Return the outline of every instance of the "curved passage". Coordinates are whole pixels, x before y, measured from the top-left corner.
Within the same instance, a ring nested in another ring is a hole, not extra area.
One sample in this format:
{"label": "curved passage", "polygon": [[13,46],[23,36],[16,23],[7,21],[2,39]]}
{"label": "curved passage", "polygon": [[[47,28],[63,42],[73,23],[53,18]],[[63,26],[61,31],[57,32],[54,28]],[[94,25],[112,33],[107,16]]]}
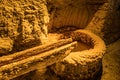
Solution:
{"label": "curved passage", "polygon": [[69,80],[81,80],[85,79],[83,80],[91,79],[93,80],[97,74],[99,74],[100,71],[102,66],[102,58],[106,50],[106,47],[104,41],[96,35],[86,30],[77,30],[75,31],[67,32],[62,35],[65,35],[60,38],[67,38],[71,37],[76,41],[80,41],[90,46],[91,46],[91,48],[86,50],[71,52],[65,59],[58,63],[51,66],[51,68],[55,73],[56,74],[62,77],[63,78],[65,78]]}

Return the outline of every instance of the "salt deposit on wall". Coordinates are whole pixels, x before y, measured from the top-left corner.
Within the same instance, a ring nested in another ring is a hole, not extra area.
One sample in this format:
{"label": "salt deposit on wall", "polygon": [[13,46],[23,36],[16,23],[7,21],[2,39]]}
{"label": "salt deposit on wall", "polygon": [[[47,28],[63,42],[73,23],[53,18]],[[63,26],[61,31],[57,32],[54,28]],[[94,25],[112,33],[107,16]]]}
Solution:
{"label": "salt deposit on wall", "polygon": [[[6,44],[9,44],[8,46],[11,46],[10,50],[8,50],[8,52],[12,50],[11,48],[13,47],[15,51],[16,50],[22,50],[26,48],[41,44],[47,36],[47,24],[49,20],[47,8],[45,4],[46,4],[46,1],[44,0],[0,0],[0,32],[0,36],[2,40],[0,40],[1,41],[5,44],[0,46],[0,50],[4,50],[7,48],[3,46]],[[6,38],[4,39],[8,40],[7,43],[5,43],[6,41],[2,38]],[[10,43],[11,39],[13,43],[11,45]]]}

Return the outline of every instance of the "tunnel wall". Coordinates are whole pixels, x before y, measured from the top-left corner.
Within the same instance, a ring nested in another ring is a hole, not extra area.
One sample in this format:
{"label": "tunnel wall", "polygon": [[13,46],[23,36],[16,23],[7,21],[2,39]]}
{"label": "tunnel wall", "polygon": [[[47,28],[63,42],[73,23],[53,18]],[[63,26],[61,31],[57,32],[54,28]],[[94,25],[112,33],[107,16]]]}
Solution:
{"label": "tunnel wall", "polygon": [[44,0],[0,0],[0,43],[3,43],[1,44],[0,45],[0,54],[6,54],[10,52],[11,51],[19,51],[28,48],[38,45],[42,44],[47,36],[47,24],[49,21],[48,13],[46,5],[46,1]]}
{"label": "tunnel wall", "polygon": [[[103,39],[105,40],[106,44],[108,44],[115,41],[120,38],[120,19],[119,21],[120,17],[120,0],[79,0],[75,1],[69,0],[64,1],[64,0],[53,0],[49,2],[48,1],[48,9],[50,14],[50,23],[48,28],[50,32],[52,30],[55,28],[68,27],[66,26],[75,27],[81,29],[86,29],[91,31],[99,36]],[[51,6],[49,6],[49,5],[53,5]]]}
{"label": "tunnel wall", "polygon": [[[50,1],[48,4],[49,12],[51,14],[50,19],[49,29],[53,28],[51,27],[56,28],[58,28],[68,26],[72,26],[82,29],[86,27],[93,17],[95,13],[98,9],[105,1],[106,0],[101,0],[97,1],[93,0],[78,0],[74,1],[70,0],[63,1],[65,0],[57,0],[59,1],[52,0],[54,1]],[[50,6],[51,5],[53,6]]]}
{"label": "tunnel wall", "polygon": [[[11,51],[17,50],[17,51],[21,50],[41,44],[47,36],[47,25],[49,30],[49,31],[53,29],[51,28],[58,28],[67,26],[71,26],[76,27],[82,29],[86,29],[90,30],[96,34],[97,34],[102,37],[105,41],[109,43],[114,41],[118,39],[120,36],[120,28],[119,30],[120,23],[120,19],[119,21],[120,15],[120,0],[95,0],[48,0],[47,1],[46,3],[46,0],[33,0],[35,1],[29,0],[1,0],[0,3],[0,44],[1,42],[0,49],[0,54],[5,53],[7,53]],[[106,1],[108,2],[108,4],[104,6],[103,3],[107,2]],[[48,25],[49,19],[50,16],[50,22]]]}
{"label": "tunnel wall", "polygon": [[119,8],[120,2],[120,0],[108,0],[108,3],[106,3],[100,7],[96,13],[95,14],[91,21],[87,26],[86,29],[91,31],[96,34],[102,38],[103,38],[106,43],[106,44],[110,44],[110,43],[115,41],[119,39],[120,37],[120,22],[119,18],[120,20],[120,14],[119,16],[120,12]]}

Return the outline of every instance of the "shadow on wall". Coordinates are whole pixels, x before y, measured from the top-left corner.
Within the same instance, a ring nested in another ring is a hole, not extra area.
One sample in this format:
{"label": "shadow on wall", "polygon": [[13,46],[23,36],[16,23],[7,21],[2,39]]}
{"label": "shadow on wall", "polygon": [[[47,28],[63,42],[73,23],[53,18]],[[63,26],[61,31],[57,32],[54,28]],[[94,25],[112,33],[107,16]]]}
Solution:
{"label": "shadow on wall", "polygon": [[104,38],[106,43],[109,44],[113,42],[118,40],[119,38],[120,40],[120,19],[119,21],[120,17],[120,14],[119,16],[120,12],[120,0],[114,0],[116,1],[108,0],[111,8],[108,13],[105,21],[105,26],[102,30],[103,33],[104,31]]}

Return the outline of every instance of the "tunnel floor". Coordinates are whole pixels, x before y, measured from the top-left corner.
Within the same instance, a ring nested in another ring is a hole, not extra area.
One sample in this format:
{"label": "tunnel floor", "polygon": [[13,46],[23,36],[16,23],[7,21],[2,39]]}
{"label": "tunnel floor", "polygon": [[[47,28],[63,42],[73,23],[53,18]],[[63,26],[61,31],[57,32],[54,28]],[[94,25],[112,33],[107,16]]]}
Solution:
{"label": "tunnel floor", "polygon": [[119,69],[120,65],[120,38],[119,40],[115,42],[110,44],[110,45],[107,46],[107,52],[103,58],[103,70],[101,80],[120,80],[120,67]]}

